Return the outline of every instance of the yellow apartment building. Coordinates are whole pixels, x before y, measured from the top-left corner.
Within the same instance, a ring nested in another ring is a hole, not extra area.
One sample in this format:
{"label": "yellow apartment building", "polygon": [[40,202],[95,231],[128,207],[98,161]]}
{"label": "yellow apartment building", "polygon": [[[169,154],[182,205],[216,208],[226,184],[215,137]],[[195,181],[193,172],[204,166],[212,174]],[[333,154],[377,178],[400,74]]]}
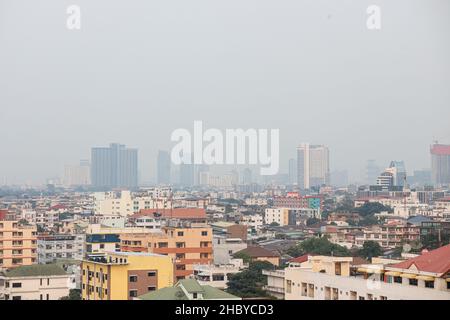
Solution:
{"label": "yellow apartment building", "polygon": [[107,253],[102,257],[92,257],[87,260],[83,260],[81,265],[82,273],[82,300],[130,300],[136,297],[159,289],[173,286],[173,260],[168,256],[150,253],[122,252],[116,252],[114,253]]}

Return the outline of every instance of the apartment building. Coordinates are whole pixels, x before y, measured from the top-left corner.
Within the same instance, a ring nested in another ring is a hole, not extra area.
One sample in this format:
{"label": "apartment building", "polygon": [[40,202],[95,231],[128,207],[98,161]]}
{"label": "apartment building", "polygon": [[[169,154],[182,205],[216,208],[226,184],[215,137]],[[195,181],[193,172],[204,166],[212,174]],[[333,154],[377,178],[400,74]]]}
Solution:
{"label": "apartment building", "polygon": [[228,264],[224,264],[220,265],[212,264],[208,265],[200,264],[194,265],[193,269],[193,273],[192,277],[198,281],[200,285],[208,285],[215,288],[222,289],[226,289],[228,281],[230,275],[240,272],[244,266],[242,259],[234,259]]}
{"label": "apartment building", "polygon": [[81,234],[71,235],[63,234],[58,235],[44,236],[39,236],[37,241],[38,263],[43,264],[47,264],[59,259],[67,259],[82,260],[84,256],[84,249],[85,235]]}
{"label": "apartment building", "polygon": [[233,257],[235,253],[244,249],[247,248],[247,243],[239,238],[228,238],[225,236],[213,235],[213,256],[215,264],[229,264]]}
{"label": "apartment building", "polygon": [[128,234],[145,234],[151,232],[147,229],[143,228],[115,228],[107,227],[97,224],[92,224],[94,225],[89,225],[86,231],[85,246],[85,254],[89,256],[92,255],[102,255],[108,252],[113,252],[120,251],[120,242],[121,236]]}
{"label": "apartment building", "polygon": [[0,269],[7,268],[12,268],[29,265],[37,263],[37,234],[36,227],[32,226],[22,225],[17,221],[4,220],[0,220]]}
{"label": "apartment building", "polygon": [[285,300],[420,300],[424,299],[437,300],[450,300],[450,294],[450,245],[438,249],[425,253],[417,257],[397,263],[388,262],[374,263],[367,265],[361,265],[351,270],[351,257],[335,257],[317,256],[309,257],[307,261],[296,266],[291,266],[285,269]]}
{"label": "apartment building", "polygon": [[35,265],[23,266],[5,271],[0,272],[0,300],[56,300],[69,295],[70,289],[74,289],[76,285],[75,275],[66,273],[63,268],[55,264],[49,264],[47,265]]}
{"label": "apartment building", "polygon": [[414,241],[419,240],[420,236],[420,227],[413,225],[409,223],[393,223],[391,224],[387,224],[380,226],[374,226],[370,228],[365,230],[360,234],[355,237],[355,244],[358,246],[362,246],[365,241],[373,241],[378,242],[381,247],[386,248],[393,248],[398,247],[406,243]]}
{"label": "apartment building", "polygon": [[177,281],[185,278],[192,274],[194,264],[209,264],[213,262],[212,229],[204,223],[190,226],[163,227],[160,232],[149,233],[145,234],[125,234],[121,236],[121,251],[126,252],[149,252],[167,255],[174,259],[175,263],[175,269],[174,274]]}
{"label": "apartment building", "polygon": [[173,286],[173,272],[174,268],[173,261],[169,256],[151,253],[131,252],[117,252],[115,253],[108,253],[104,256],[100,257],[92,257],[83,261],[81,265],[82,279],[82,300],[130,300],[138,296],[167,287]]}

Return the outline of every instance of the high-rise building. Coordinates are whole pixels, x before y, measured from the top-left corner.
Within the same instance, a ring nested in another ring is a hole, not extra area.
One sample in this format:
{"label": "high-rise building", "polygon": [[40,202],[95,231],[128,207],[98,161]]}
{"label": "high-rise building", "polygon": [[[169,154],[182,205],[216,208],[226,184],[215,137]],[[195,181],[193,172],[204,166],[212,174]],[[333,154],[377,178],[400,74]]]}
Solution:
{"label": "high-rise building", "polygon": [[404,161],[391,161],[390,166],[383,171],[377,178],[377,185],[382,186],[385,190],[389,190],[393,187],[404,187],[407,175],[405,167]]}
{"label": "high-rise building", "polygon": [[160,150],[158,153],[157,164],[157,183],[160,184],[166,185],[170,184],[170,180],[171,162],[170,156],[168,152]]}
{"label": "high-rise building", "polygon": [[88,160],[81,160],[79,165],[65,165],[64,182],[64,186],[85,186],[91,184],[90,169],[90,164]]}
{"label": "high-rise building", "polygon": [[243,171],[242,180],[242,184],[244,185],[248,185],[252,183],[252,172],[250,168],[245,168]]}
{"label": "high-rise building", "polygon": [[125,145],[113,143],[108,147],[100,147],[92,148],[91,157],[92,164],[91,171],[91,180],[94,187],[107,189],[116,188],[134,188],[138,186],[138,149],[127,148]]}
{"label": "high-rise building", "polygon": [[404,161],[391,161],[389,168],[391,169],[394,175],[394,185],[397,186],[404,186],[405,184],[406,179],[407,175],[405,167]]}
{"label": "high-rise building", "polygon": [[302,143],[297,149],[297,182],[299,187],[305,189],[329,184],[330,169],[329,168],[329,151],[328,147],[321,145],[311,145],[307,143]]}
{"label": "high-rise building", "polygon": [[366,172],[366,183],[369,183],[367,184],[372,185],[376,183],[378,175],[382,169],[377,165],[375,160],[369,160],[367,161]]}
{"label": "high-rise building", "polygon": [[296,160],[292,158],[293,159],[289,159],[288,172],[288,174],[289,184],[293,184],[297,182],[297,165]]}
{"label": "high-rise building", "polygon": [[446,185],[450,184],[450,145],[435,144],[432,145],[430,150],[431,156],[431,160],[432,180],[435,185]]}

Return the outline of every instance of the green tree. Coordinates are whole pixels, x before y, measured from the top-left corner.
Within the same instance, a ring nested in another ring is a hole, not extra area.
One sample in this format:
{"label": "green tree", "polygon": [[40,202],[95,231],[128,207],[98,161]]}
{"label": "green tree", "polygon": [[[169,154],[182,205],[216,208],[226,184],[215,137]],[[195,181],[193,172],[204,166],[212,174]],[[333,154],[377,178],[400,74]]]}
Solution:
{"label": "green tree", "polygon": [[297,257],[307,253],[311,254],[341,256],[351,256],[351,252],[346,248],[337,244],[331,243],[327,237],[323,237],[319,238],[311,238],[303,241],[287,250],[286,253],[293,257]]}
{"label": "green tree", "polygon": [[81,300],[81,290],[79,289],[70,289],[69,294],[68,296],[62,297],[61,296],[60,300]]}
{"label": "green tree", "polygon": [[359,256],[366,259],[371,259],[375,257],[379,256],[383,254],[383,251],[381,247],[378,242],[372,241],[365,241],[363,245],[363,248],[358,251],[358,256]]}
{"label": "green tree", "polygon": [[267,297],[268,296],[267,292],[262,287],[267,284],[267,278],[262,274],[262,270],[271,270],[275,269],[275,266],[269,262],[265,261],[254,261],[250,263],[249,268],[241,272],[234,274],[230,275],[229,280],[227,285],[228,287],[227,292],[240,297],[245,298]]}
{"label": "green tree", "polygon": [[384,205],[378,202],[367,202],[363,205],[355,210],[360,214],[360,216],[364,217],[378,213],[386,211],[392,214],[393,210],[392,208],[388,206],[384,206]]}
{"label": "green tree", "polygon": [[319,223],[322,220],[315,218],[308,218],[306,221],[306,225],[309,226]]}

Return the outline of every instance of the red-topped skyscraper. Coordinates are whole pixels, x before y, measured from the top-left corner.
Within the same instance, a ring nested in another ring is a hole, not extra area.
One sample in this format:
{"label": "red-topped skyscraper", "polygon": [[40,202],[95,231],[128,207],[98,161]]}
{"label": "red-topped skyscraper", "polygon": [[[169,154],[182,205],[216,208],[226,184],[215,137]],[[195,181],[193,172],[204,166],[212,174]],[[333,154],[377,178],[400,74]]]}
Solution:
{"label": "red-topped skyscraper", "polygon": [[431,157],[431,162],[432,178],[433,182],[436,186],[445,185],[450,185],[450,145],[436,144],[432,145],[430,149]]}

